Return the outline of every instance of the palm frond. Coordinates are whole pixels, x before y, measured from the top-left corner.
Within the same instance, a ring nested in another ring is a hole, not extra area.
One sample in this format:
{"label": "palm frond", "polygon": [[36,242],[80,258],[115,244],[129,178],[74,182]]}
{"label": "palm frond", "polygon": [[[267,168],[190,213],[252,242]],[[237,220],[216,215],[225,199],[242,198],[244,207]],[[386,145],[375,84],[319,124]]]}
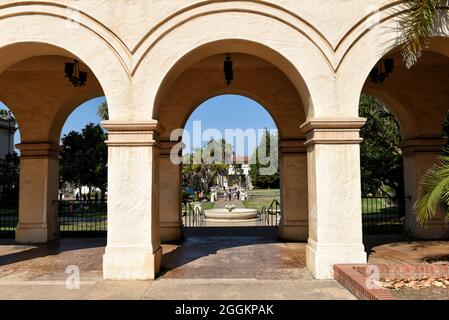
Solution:
{"label": "palm frond", "polygon": [[429,39],[435,29],[438,20],[440,16],[440,9],[448,0],[408,0],[407,4],[409,8],[408,12],[404,16],[401,22],[401,26],[403,30],[402,55],[407,68],[409,68],[415,64],[422,54],[423,50],[427,47]]}
{"label": "palm frond", "polygon": [[417,214],[417,218],[420,223],[423,224],[428,220],[433,218],[438,211],[439,210],[443,210],[444,215],[449,215],[449,156],[444,156],[440,164],[435,164],[425,172],[420,183],[419,198],[415,206]]}

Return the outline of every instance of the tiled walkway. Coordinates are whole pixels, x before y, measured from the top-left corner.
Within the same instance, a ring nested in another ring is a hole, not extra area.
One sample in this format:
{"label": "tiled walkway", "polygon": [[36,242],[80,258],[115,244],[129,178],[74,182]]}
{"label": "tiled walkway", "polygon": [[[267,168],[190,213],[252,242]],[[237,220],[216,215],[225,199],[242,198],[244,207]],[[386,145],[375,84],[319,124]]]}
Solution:
{"label": "tiled walkway", "polygon": [[[31,246],[15,245],[12,241],[0,240],[0,299],[251,299],[355,299],[350,293],[333,280],[319,281],[314,279],[305,267],[305,243],[285,243],[277,241],[273,230],[263,236],[262,229],[248,228],[249,232],[231,232],[233,228],[226,228],[227,236],[210,236],[211,232],[219,234],[219,229],[206,228],[187,238],[183,245],[164,245],[163,271],[160,277],[154,281],[130,281],[118,282],[102,280],[102,259],[105,243],[105,239],[65,239],[41,246]],[[423,262],[434,257],[446,255],[449,251],[449,241],[413,241],[402,237],[376,238],[365,238],[370,263],[380,263]],[[73,284],[65,271],[72,271],[74,265],[80,268],[81,284],[79,290],[68,290],[66,284]]]}
{"label": "tiled walkway", "polygon": [[[0,299],[205,299],[247,299],[251,300],[270,299],[355,299],[350,293],[333,280],[316,281],[305,268],[305,244],[281,243],[269,237],[252,236],[208,237],[189,237],[181,246],[173,245],[164,245],[164,261],[162,275],[155,281],[132,281],[118,282],[102,280],[101,263],[104,250],[104,239],[66,239],[43,246],[17,246],[13,244],[0,246]],[[70,290],[65,287],[68,276],[65,272],[69,264],[80,267],[81,285],[79,290]]]}

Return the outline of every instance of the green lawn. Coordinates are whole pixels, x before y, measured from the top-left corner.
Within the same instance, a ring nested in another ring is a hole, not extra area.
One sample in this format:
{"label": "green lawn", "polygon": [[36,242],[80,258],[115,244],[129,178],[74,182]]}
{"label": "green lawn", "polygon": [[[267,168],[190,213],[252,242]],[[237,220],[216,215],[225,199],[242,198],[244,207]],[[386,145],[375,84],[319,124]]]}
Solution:
{"label": "green lawn", "polygon": [[253,196],[260,197],[258,196],[269,197],[279,197],[280,195],[280,189],[254,189],[248,192],[250,196],[255,195]]}
{"label": "green lawn", "polygon": [[7,216],[18,215],[18,209],[16,208],[14,209],[0,209],[0,216]]}
{"label": "green lawn", "polygon": [[261,209],[264,207],[268,208],[270,206],[274,199],[272,198],[256,198],[258,199],[254,199],[242,201],[245,207],[245,208],[252,209]]}
{"label": "green lawn", "polygon": [[60,224],[60,231],[107,231],[107,223],[108,222],[105,221],[101,222],[74,222],[64,223]]}
{"label": "green lawn", "polygon": [[215,207],[215,203],[209,202],[205,203],[202,203],[202,206],[204,210],[214,209],[213,208]]}
{"label": "green lawn", "polygon": [[[193,210],[196,204],[201,204],[203,209],[203,210],[207,210],[212,209],[215,207],[215,203],[210,202],[202,203],[204,202],[199,203],[201,202],[193,202],[192,201],[191,206]],[[183,206],[183,211],[184,209],[184,204]]]}
{"label": "green lawn", "polygon": [[261,209],[264,207],[268,208],[272,204],[273,200],[280,201],[280,189],[255,189],[250,191],[249,190],[249,195],[248,199],[242,202],[246,208],[255,209]]}
{"label": "green lawn", "polygon": [[362,198],[362,213],[366,214],[373,213],[395,213],[399,212],[397,206],[394,206],[392,202],[387,199],[379,198]]}

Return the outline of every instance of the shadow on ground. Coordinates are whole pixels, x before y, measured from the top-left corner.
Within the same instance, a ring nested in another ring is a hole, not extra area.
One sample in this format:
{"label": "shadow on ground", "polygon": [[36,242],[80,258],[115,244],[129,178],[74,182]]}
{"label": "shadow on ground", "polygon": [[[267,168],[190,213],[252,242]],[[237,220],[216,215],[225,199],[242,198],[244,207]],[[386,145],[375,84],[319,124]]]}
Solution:
{"label": "shadow on ground", "polygon": [[296,276],[300,278],[311,277],[305,269],[305,243],[289,243],[280,241],[277,234],[277,228],[269,228],[265,227],[257,228],[195,228],[195,230],[186,230],[186,238],[184,242],[166,251],[163,258],[162,277],[167,278],[200,279],[229,278],[260,279],[284,279]]}
{"label": "shadow on ground", "polygon": [[101,252],[103,251],[106,244],[106,238],[79,238],[75,239],[65,238],[64,239],[56,240],[46,244],[36,245],[30,245],[16,244],[13,240],[3,239],[0,240],[0,266],[15,265],[13,264],[23,263],[30,260],[52,256],[56,258],[63,253],[71,251],[81,251],[85,249],[97,249]]}

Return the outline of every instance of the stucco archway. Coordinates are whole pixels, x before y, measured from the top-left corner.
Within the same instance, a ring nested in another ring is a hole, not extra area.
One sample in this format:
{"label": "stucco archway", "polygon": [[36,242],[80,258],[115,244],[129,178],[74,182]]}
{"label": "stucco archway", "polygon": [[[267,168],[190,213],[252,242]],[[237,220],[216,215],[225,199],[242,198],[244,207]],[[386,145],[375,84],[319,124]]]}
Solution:
{"label": "stucco archway", "polygon": [[64,69],[64,62],[71,62],[78,57],[64,49],[44,43],[21,43],[11,44],[0,49],[0,56],[9,56],[10,65],[6,65],[4,59],[0,76],[0,97],[8,106],[14,114],[20,126],[21,138],[21,143],[17,146],[20,150],[20,182],[19,205],[19,222],[16,233],[16,241],[27,243],[43,243],[59,237],[58,211],[57,207],[59,173],[59,141],[62,128],[68,116],[78,105],[94,97],[104,95],[102,87],[92,71],[87,65],[80,61],[80,68],[88,73],[87,86],[76,88],[65,78]]}
{"label": "stucco archway", "polygon": [[[179,207],[181,190],[175,187],[180,185],[180,167],[170,163],[170,151],[175,142],[170,140],[171,133],[176,129],[183,128],[187,119],[196,107],[202,102],[220,94],[241,94],[260,102],[270,114],[277,125],[281,141],[280,146],[281,196],[284,214],[280,229],[281,237],[290,240],[306,240],[308,235],[307,188],[307,166],[306,151],[303,145],[305,137],[298,126],[306,120],[304,103],[294,86],[281,70],[271,63],[255,55],[258,50],[250,54],[238,52],[231,52],[234,63],[234,79],[231,85],[226,84],[223,75],[223,62],[226,52],[217,53],[215,48],[244,46],[244,42],[236,41],[233,46],[230,40],[227,45],[220,43],[211,44],[213,49],[206,47],[193,51],[191,55],[199,55],[198,51],[215,52],[211,56],[201,59],[186,68],[185,60],[196,61],[189,56],[184,57],[171,71],[163,83],[157,97],[153,117],[159,123],[160,155],[159,205],[161,226],[161,237],[163,241],[175,241],[181,238],[180,213]],[[251,47],[258,48],[256,44],[248,43],[247,52]]]}
{"label": "stucco archway", "polygon": [[[442,123],[449,107],[449,93],[447,89],[449,79],[447,71],[449,67],[449,37],[435,37],[430,40],[429,47],[424,51],[423,55],[412,68],[407,69],[402,60],[400,49],[396,47],[388,47],[386,53],[378,59],[391,58],[395,61],[395,69],[384,82],[380,84],[373,83],[368,76],[363,83],[363,92],[373,95],[390,107],[399,122],[403,139],[402,149],[404,161],[405,199],[401,200],[405,202],[406,218],[405,230],[411,235],[418,238],[446,238],[449,234],[449,227],[440,214],[424,227],[417,222],[414,207],[418,198],[420,181],[426,169],[438,160],[442,154],[442,148],[446,142],[442,137]],[[376,61],[371,67],[375,67]]]}

